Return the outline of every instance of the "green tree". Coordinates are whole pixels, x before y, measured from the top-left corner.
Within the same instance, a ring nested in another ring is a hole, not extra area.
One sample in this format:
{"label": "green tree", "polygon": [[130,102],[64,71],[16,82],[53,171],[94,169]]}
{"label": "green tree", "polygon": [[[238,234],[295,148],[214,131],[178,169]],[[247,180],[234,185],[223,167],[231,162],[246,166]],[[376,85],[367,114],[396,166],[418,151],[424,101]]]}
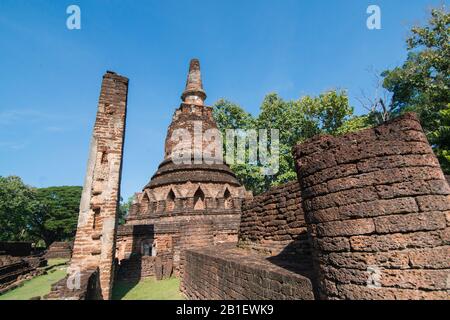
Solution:
{"label": "green tree", "polygon": [[33,236],[43,240],[48,247],[52,242],[57,241],[71,240],[74,236],[76,231],[82,187],[78,186],[60,186],[56,187],[40,188],[36,189],[36,198],[38,202],[38,207],[31,213],[29,224],[29,233]]}
{"label": "green tree", "polygon": [[120,198],[119,213],[118,221],[119,225],[121,225],[125,224],[125,220],[128,214],[130,208],[133,202],[134,198],[134,196],[130,196],[126,202],[123,202],[123,198],[122,197]]}
{"label": "green tree", "polygon": [[407,40],[408,57],[401,67],[383,72],[384,79],[383,84],[386,89],[392,93],[392,113],[399,114],[409,111],[417,112],[425,132],[430,140],[445,171],[450,174],[448,163],[449,159],[448,126],[448,110],[450,106],[450,14],[443,9],[432,9],[430,21],[425,26],[412,28],[412,34]]}
{"label": "green tree", "polygon": [[[296,179],[296,173],[294,167],[294,160],[291,153],[292,147],[296,144],[319,133],[338,134],[340,129],[353,114],[353,109],[349,104],[347,94],[341,91],[330,91],[315,97],[307,96],[295,101],[286,101],[274,93],[268,94],[262,103],[258,117],[254,118],[239,106],[226,100],[220,100],[215,104],[213,113],[219,128],[225,136],[225,129],[267,129],[269,133],[271,129],[279,129],[279,171],[272,176],[262,175],[260,166],[248,164],[234,164],[230,166],[241,183],[256,194],[266,191],[270,186],[277,185]],[[248,151],[245,158],[248,159]]]}
{"label": "green tree", "polygon": [[364,115],[360,116],[354,116],[350,118],[342,124],[342,126],[337,129],[335,134],[338,135],[342,135],[348,133],[357,131],[371,126],[374,124],[374,120],[372,120],[371,115]]}
{"label": "green tree", "polygon": [[[255,128],[255,120],[252,115],[248,113],[238,105],[222,98],[214,104],[213,111],[213,115],[219,129],[225,137],[227,129],[239,129],[246,130]],[[246,164],[231,164],[230,166],[239,181],[246,186],[248,190],[252,190],[255,193],[261,193],[264,189],[264,178],[260,173],[260,168],[257,166]],[[248,151],[246,147],[246,158],[248,158]],[[223,142],[226,143],[225,138]],[[224,147],[224,153],[226,150]]]}
{"label": "green tree", "polygon": [[16,176],[12,176],[4,177],[0,176],[0,241],[22,241],[29,240],[28,226],[32,212],[37,209],[36,193],[32,188],[24,184],[21,178]]}

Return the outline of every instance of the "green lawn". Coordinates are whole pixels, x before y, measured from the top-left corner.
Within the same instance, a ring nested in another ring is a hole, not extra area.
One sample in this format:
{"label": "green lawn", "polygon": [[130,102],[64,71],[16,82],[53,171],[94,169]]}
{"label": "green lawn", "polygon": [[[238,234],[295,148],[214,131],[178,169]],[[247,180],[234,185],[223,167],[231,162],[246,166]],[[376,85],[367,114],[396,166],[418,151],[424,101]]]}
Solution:
{"label": "green lawn", "polygon": [[148,278],[143,280],[138,283],[122,282],[117,281],[114,286],[113,293],[113,300],[183,300],[184,298],[179,290],[180,280],[174,277],[169,279],[158,281],[153,278]]}
{"label": "green lawn", "polygon": [[33,297],[39,296],[43,296],[49,293],[51,289],[51,285],[56,282],[65,277],[66,273],[66,266],[61,264],[67,262],[67,260],[61,259],[51,259],[47,262],[49,266],[53,266],[46,275],[42,275],[34,278],[25,282],[19,287],[15,289],[9,291],[0,296],[0,300],[28,300]]}
{"label": "green lawn", "polygon": [[57,258],[53,259],[49,259],[47,263],[48,266],[53,266],[58,265],[67,264],[69,260],[68,259],[60,258]]}

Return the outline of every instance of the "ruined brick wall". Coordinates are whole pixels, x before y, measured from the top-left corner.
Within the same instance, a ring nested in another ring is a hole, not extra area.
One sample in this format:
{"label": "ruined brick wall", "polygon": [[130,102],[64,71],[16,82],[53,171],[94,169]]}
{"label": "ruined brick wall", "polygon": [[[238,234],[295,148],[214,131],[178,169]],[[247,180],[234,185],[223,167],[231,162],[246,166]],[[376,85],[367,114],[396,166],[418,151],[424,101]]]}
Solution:
{"label": "ruined brick wall", "polygon": [[448,299],[448,286],[450,266],[449,225],[450,211],[449,186],[415,115],[407,114],[373,129],[369,129],[339,137],[320,136],[296,147],[294,151],[306,218],[313,239],[316,268],[319,279],[320,298],[331,299]]}
{"label": "ruined brick wall", "polygon": [[253,249],[272,256],[279,255],[289,258],[290,256],[295,255],[297,260],[301,259],[305,263],[310,263],[311,255],[311,246],[308,237],[306,224],[303,211],[299,183],[296,181],[277,187],[273,187],[267,192],[257,196],[249,200],[244,200],[242,208],[242,212],[239,235],[239,245],[240,247]]}
{"label": "ruined brick wall", "polygon": [[181,217],[169,217],[166,219],[160,219],[155,225],[155,237],[157,256],[162,256],[164,260],[169,259],[173,260],[175,274],[182,276],[185,260],[185,249],[199,248],[222,243],[231,243],[236,244],[237,240],[237,232],[239,225],[239,214],[229,214],[215,215],[196,215]]}
{"label": "ruined brick wall", "polygon": [[152,243],[154,238],[154,225],[148,224],[144,224],[142,225],[122,225],[118,227],[116,241],[116,257],[119,262],[124,259],[128,259],[134,255],[138,255],[142,254],[142,244],[145,242]]}
{"label": "ruined brick wall", "polygon": [[37,268],[46,266],[47,262],[43,257],[39,256],[18,257],[7,255],[0,255],[0,293],[11,288],[15,284],[24,280],[29,279],[42,272]]}
{"label": "ruined brick wall", "polygon": [[186,251],[186,269],[182,280],[181,289],[188,299],[197,300],[211,299],[216,300],[279,300],[283,299],[290,300],[314,300],[311,283],[309,279],[296,273],[270,263],[259,255],[251,255],[233,246],[220,245]]}
{"label": "ruined brick wall", "polygon": [[93,270],[99,268],[99,281],[104,300],[110,298],[113,275],[113,261],[115,253],[115,242],[117,222],[117,211],[120,192],[120,184],[125,126],[128,84],[128,79],[108,71],[103,78],[96,120],[91,145],[87,171],[80,206],[80,211],[70,270]]}
{"label": "ruined brick wall", "polygon": [[[281,186],[272,188],[265,193],[243,202],[240,226],[238,247],[221,245],[214,247],[211,239],[199,239],[200,244],[209,243],[209,247],[201,246],[191,246],[189,250],[185,250],[181,260],[182,270],[182,290],[188,299],[314,299],[311,282],[312,276],[311,245],[308,237],[306,223],[304,218],[299,183],[295,181]],[[209,234],[201,224],[196,224],[192,226],[201,229],[204,236]],[[190,242],[196,242],[196,237],[185,237]],[[192,230],[191,234],[198,234],[197,230]]]}

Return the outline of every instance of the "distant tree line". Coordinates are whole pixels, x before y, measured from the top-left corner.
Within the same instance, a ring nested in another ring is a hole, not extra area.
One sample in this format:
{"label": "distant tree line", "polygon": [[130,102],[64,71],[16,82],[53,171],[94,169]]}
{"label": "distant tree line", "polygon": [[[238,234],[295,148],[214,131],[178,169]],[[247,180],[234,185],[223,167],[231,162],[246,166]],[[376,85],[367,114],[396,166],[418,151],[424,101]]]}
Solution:
{"label": "distant tree line", "polygon": [[[59,186],[44,188],[36,188],[26,185],[20,177],[14,176],[4,177],[0,176],[0,241],[31,241],[38,244],[44,244],[48,246],[55,241],[65,241],[73,239],[76,231],[82,188],[81,186]],[[119,211],[119,223],[124,223],[124,218],[128,211],[130,201],[120,204]]]}
{"label": "distant tree line", "polygon": [[450,58],[450,15],[444,8],[432,10],[427,26],[412,28],[410,36],[407,40],[408,57],[402,66],[382,72],[377,75],[378,82],[375,86],[373,95],[358,99],[368,112],[363,115],[355,115],[353,107],[349,105],[349,101],[346,91],[334,90],[323,93],[316,97],[306,96],[297,100],[285,101],[275,93],[267,95],[261,105],[259,115],[254,117],[238,105],[225,99],[219,100],[214,106],[213,112],[219,128],[225,136],[225,129],[279,129],[280,156],[279,172],[272,176],[266,176],[261,173],[260,166],[247,164],[234,164],[230,166],[242,183],[256,194],[266,191],[270,186],[278,185],[296,178],[291,150],[294,145],[318,134],[338,135],[374,126],[409,111],[413,111],[417,113],[426,134],[446,174],[450,174]]}

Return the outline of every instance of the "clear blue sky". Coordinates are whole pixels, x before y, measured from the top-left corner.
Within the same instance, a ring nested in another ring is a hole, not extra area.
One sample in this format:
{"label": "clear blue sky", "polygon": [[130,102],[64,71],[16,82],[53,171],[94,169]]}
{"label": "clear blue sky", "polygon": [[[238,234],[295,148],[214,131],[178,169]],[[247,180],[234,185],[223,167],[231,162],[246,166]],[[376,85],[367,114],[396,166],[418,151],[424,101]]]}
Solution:
{"label": "clear blue sky", "polygon": [[[237,103],[255,115],[266,93],[276,92],[286,99],[296,99],[307,94],[314,95],[326,90],[336,88],[346,89],[357,112],[363,112],[356,100],[362,88],[370,93],[374,81],[367,69],[383,70],[401,64],[406,56],[405,40],[412,25],[426,22],[430,7],[442,5],[443,1],[420,0],[324,0],[320,1],[306,0],[266,0],[144,1],[132,0],[47,1],[0,0],[0,175],[19,175],[28,184],[39,187],[58,185],[83,185],[91,132],[95,117],[101,79],[106,69],[130,77],[128,115],[122,185],[122,194],[125,199],[146,184],[162,159],[165,134],[185,83],[189,59],[197,56],[201,61],[204,85],[210,105],[223,96]],[[366,8],[371,4],[380,5],[382,12],[382,30],[366,29]],[[72,3],[81,7],[82,30],[66,29],[66,9]]]}

